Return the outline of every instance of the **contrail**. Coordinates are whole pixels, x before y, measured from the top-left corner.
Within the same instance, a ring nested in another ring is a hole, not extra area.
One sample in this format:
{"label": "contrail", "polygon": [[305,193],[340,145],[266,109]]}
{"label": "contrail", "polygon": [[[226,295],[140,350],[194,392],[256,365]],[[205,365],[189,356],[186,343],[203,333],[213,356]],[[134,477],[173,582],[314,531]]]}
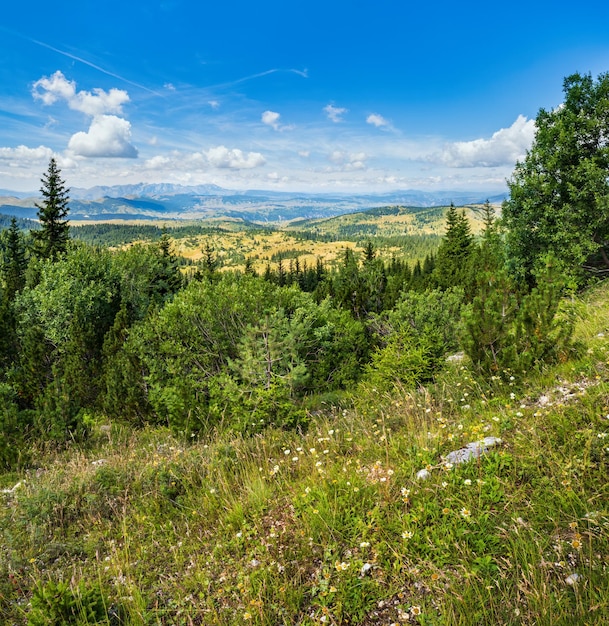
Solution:
{"label": "contrail", "polygon": [[149,88],[103,68],[85,59],[54,47],[48,44],[4,27],[0,26],[0,29],[22,38],[35,44],[48,49],[56,53],[84,64],[100,72],[155,95],[160,97],[164,97],[160,93]]}
{"label": "contrail", "polygon": [[217,84],[208,88],[224,88],[229,87],[251,80],[269,75],[274,73],[281,72],[289,72],[294,73],[304,78],[308,78],[308,73],[306,69],[304,71],[293,69],[282,69],[277,68],[273,69],[267,70],[266,71],[251,75],[225,83]]}
{"label": "contrail", "polygon": [[51,50],[57,53],[87,65],[105,74],[146,91],[160,97],[164,97],[161,94],[145,86],[125,78],[117,74],[111,72],[87,60],[67,52],[63,51],[43,42],[30,38],[26,38],[36,44]]}

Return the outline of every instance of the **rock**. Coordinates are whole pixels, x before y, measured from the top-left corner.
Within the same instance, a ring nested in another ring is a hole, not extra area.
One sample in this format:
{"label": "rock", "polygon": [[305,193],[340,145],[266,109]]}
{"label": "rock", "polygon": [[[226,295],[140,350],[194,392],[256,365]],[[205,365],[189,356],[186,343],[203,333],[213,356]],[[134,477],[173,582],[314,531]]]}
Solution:
{"label": "rock", "polygon": [[417,480],[426,480],[431,476],[430,472],[426,469],[421,469],[416,475]]}
{"label": "rock", "polygon": [[501,439],[496,437],[486,437],[481,440],[469,443],[463,448],[448,453],[444,459],[445,463],[458,464],[466,462],[472,459],[478,458],[485,453],[491,448],[503,443]]}
{"label": "rock", "polygon": [[571,586],[575,586],[581,579],[581,577],[578,573],[574,573],[570,575],[565,579],[566,583]]}

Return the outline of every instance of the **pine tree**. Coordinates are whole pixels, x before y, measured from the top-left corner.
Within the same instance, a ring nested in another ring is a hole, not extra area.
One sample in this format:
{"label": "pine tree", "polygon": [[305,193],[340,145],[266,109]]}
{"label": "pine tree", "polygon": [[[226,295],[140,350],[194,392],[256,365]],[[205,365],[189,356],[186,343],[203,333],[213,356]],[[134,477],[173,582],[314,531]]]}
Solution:
{"label": "pine tree", "polygon": [[41,258],[56,260],[66,249],[69,238],[69,224],[66,218],[69,210],[69,189],[65,188],[65,183],[61,178],[60,171],[54,158],[51,158],[47,173],[43,174],[41,192],[44,201],[35,205],[38,210],[38,217],[43,229],[31,232],[34,239],[35,252]]}
{"label": "pine tree", "polygon": [[25,273],[27,265],[25,254],[25,245],[21,233],[18,228],[16,218],[13,217],[9,228],[6,235],[6,249],[2,272],[5,286],[4,297],[9,300],[13,300],[15,296],[25,285]]}
{"label": "pine tree", "polygon": [[473,247],[473,237],[470,226],[464,211],[458,212],[452,202],[446,216],[446,223],[447,231],[438,250],[433,277],[438,287],[446,289],[452,286],[464,286],[468,280],[470,272],[470,258]]}

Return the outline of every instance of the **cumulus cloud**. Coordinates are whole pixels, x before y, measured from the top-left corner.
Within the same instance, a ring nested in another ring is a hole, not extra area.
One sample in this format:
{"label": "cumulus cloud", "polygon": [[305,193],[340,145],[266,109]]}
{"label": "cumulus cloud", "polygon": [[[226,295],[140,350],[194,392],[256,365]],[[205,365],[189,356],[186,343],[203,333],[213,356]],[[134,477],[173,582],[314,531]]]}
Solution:
{"label": "cumulus cloud", "polygon": [[88,131],[75,133],[69,140],[68,148],[75,156],[90,157],[117,157],[136,158],[139,152],[131,143],[131,124],[121,117],[123,105],[130,100],[126,91],[113,88],[108,91],[98,88],[91,91],[77,90],[75,81],[68,80],[60,70],[50,76],[41,78],[32,85],[32,96],[46,105],[51,105],[59,101],[65,101],[70,109],[84,113],[92,118]]}
{"label": "cumulus cloud", "polygon": [[148,171],[159,170],[165,174],[170,171],[191,172],[207,172],[212,169],[228,170],[236,170],[253,169],[264,165],[266,161],[262,154],[255,152],[244,152],[239,149],[230,149],[221,145],[205,151],[191,152],[172,151],[168,154],[154,156],[146,161],[144,165]]}
{"label": "cumulus cloud", "polygon": [[343,118],[344,114],[348,113],[348,109],[340,107],[337,107],[331,104],[327,104],[323,109],[327,116],[332,122],[337,123],[341,122]]}
{"label": "cumulus cloud", "polygon": [[131,125],[127,120],[111,115],[99,115],[94,118],[87,132],[79,132],[73,135],[69,141],[68,149],[78,156],[91,157],[113,157],[136,158],[138,154],[137,149],[130,143],[131,135]]}
{"label": "cumulus cloud", "polygon": [[264,124],[270,126],[275,130],[279,130],[279,122],[280,114],[269,110],[263,112],[261,119]]}
{"label": "cumulus cloud", "polygon": [[515,122],[508,128],[503,128],[494,133],[489,139],[478,139],[466,142],[457,142],[447,145],[439,154],[432,156],[430,160],[439,161],[452,167],[492,167],[504,165],[512,165],[518,160],[523,158],[533,142],[535,135],[535,122],[520,114]]}
{"label": "cumulus cloud", "polygon": [[391,125],[384,117],[379,114],[373,113],[366,118],[366,122],[378,128],[387,127]]}
{"label": "cumulus cloud", "polygon": [[126,91],[113,88],[107,92],[97,87],[91,91],[77,91],[75,82],[67,79],[60,70],[49,77],[44,77],[35,82],[32,88],[32,94],[35,99],[40,100],[46,105],[50,105],[60,100],[65,100],[71,109],[93,116],[112,113],[121,114],[123,105],[130,100]]}
{"label": "cumulus cloud", "polygon": [[368,157],[365,152],[351,153],[340,151],[333,151],[328,157],[331,162],[340,167],[342,171],[364,170],[366,166],[365,162]]}
{"label": "cumulus cloud", "polygon": [[36,148],[30,148],[23,145],[20,145],[14,148],[4,147],[0,147],[0,161],[6,162],[12,167],[28,167],[33,163],[46,163],[53,155],[53,151],[49,148],[44,146],[40,146]]}
{"label": "cumulus cloud", "polygon": [[266,162],[262,154],[255,152],[245,153],[239,149],[229,149],[222,145],[208,150],[205,154],[210,165],[217,168],[244,169],[250,169],[262,166]]}
{"label": "cumulus cloud", "polygon": [[292,130],[294,126],[283,125],[279,123],[280,113],[268,110],[264,111],[261,117],[261,121],[272,128],[276,131]]}

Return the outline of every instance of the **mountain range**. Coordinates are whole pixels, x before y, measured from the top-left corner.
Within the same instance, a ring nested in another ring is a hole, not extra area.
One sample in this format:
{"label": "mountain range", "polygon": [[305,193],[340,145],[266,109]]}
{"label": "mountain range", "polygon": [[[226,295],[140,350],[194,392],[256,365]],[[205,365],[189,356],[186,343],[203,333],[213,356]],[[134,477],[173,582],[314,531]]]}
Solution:
{"label": "mountain range", "polygon": [[[484,203],[487,199],[492,203],[499,203],[506,198],[505,194],[486,195],[479,192],[447,191],[430,192],[410,190],[363,194],[282,192],[263,190],[240,191],[225,189],[214,185],[184,186],[165,183],[141,185],[98,186],[87,189],[75,188],[70,190],[70,220],[144,219],[165,220],[224,218],[244,219],[253,222],[277,222],[329,217],[377,207],[394,205],[420,207],[445,206],[452,202],[456,205]],[[26,218],[35,218],[37,214],[35,203],[40,201],[40,194],[0,190],[0,214]]]}

